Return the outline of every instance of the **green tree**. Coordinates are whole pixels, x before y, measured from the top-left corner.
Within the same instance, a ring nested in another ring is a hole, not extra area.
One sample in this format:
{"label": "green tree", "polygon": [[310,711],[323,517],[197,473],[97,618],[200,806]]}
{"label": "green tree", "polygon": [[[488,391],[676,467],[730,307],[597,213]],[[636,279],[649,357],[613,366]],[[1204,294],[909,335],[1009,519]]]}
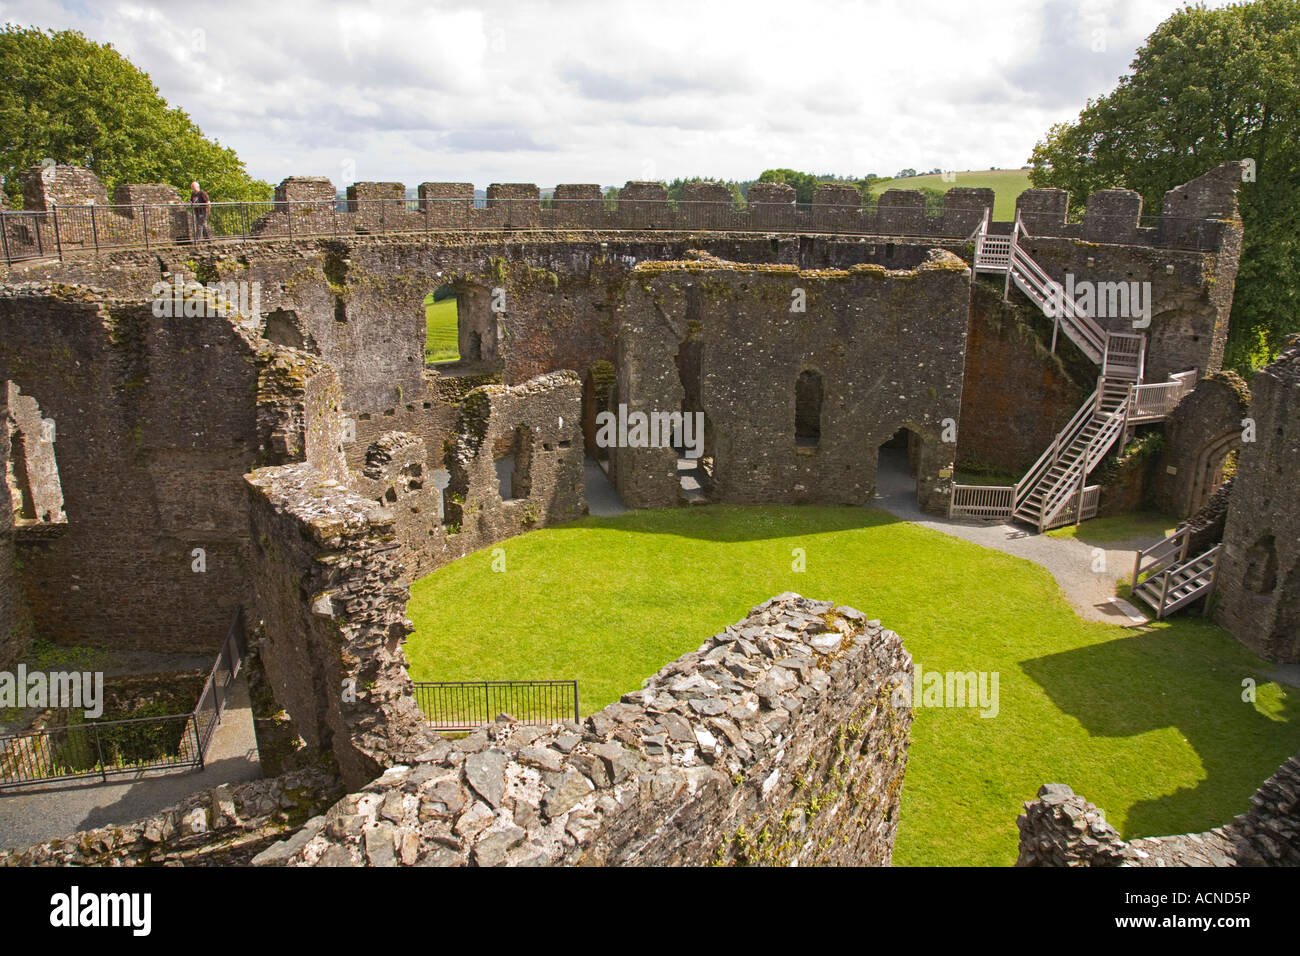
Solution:
{"label": "green tree", "polygon": [[685,192],[685,188],[689,183],[702,182],[717,182],[727,187],[732,194],[733,202],[738,204],[743,203],[744,197],[743,187],[749,185],[729,180],[717,180],[706,177],[690,177],[682,178],[678,177],[667,184],[668,199],[673,200],[681,200]]}
{"label": "green tree", "polygon": [[267,183],[250,178],[234,151],[206,138],[184,111],[169,106],[147,75],[121,56],[111,45],[97,44],[76,31],[51,31],[7,25],[0,32],[0,71],[6,80],[0,87],[0,183],[15,205],[21,196],[20,173],[46,159],[84,166],[95,172],[110,190],[120,183],[166,182],[188,193],[188,184],[197,178],[214,200],[269,199],[273,188]]}
{"label": "green tree", "polygon": [[765,170],[758,178],[758,182],[787,184],[795,189],[797,203],[811,203],[816,187],[822,182],[821,178],[813,174],[800,172],[792,169],[782,168]]}
{"label": "green tree", "polygon": [[1032,152],[1031,184],[1065,188],[1076,208],[1096,189],[1125,186],[1141,193],[1147,210],[1158,212],[1164,192],[1228,160],[1254,159],[1256,181],[1243,183],[1239,200],[1246,239],[1236,286],[1225,364],[1246,374],[1273,357],[1290,332],[1300,330],[1300,0],[1259,0],[1214,10],[1189,5],[1166,19],[1149,37],[1113,93],[1088,102],[1076,122],[1053,126]]}

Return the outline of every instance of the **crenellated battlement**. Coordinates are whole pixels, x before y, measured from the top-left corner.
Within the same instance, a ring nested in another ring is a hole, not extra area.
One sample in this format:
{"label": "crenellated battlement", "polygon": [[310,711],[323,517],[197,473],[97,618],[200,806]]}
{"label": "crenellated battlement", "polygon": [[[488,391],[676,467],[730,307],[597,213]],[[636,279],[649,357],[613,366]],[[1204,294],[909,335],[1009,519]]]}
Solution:
{"label": "crenellated battlement", "polygon": [[[796,204],[794,188],[784,184],[754,183],[745,202],[737,200],[726,185],[713,182],[688,183],[681,199],[671,199],[662,182],[629,181],[611,201],[596,184],[560,184],[547,197],[532,183],[492,183],[478,200],[472,183],[421,182],[411,200],[401,182],[357,182],[346,187],[343,202],[328,177],[289,176],[276,187],[272,203],[214,203],[201,221],[176,191],[161,185],[118,186],[112,204],[94,173],[76,166],[35,167],[24,176],[25,211],[4,213],[3,258],[10,261],[81,251],[191,241],[207,232],[213,238],[292,238],[309,236],[502,230],[732,232],[853,235],[961,240],[970,236],[994,206],[993,189],[954,187],[936,202],[919,191],[892,189],[866,202],[854,187],[832,183],[818,187],[810,204]],[[1067,194],[1061,189],[1029,189],[1017,199],[1017,216],[1031,236],[1217,253],[1229,231],[1240,230],[1235,197],[1243,165],[1232,161],[1166,193],[1160,216],[1144,217],[1141,196],[1128,189],[1106,189],[1090,195],[1081,222],[1067,222]],[[1009,234],[1012,222],[992,222],[991,234]]]}

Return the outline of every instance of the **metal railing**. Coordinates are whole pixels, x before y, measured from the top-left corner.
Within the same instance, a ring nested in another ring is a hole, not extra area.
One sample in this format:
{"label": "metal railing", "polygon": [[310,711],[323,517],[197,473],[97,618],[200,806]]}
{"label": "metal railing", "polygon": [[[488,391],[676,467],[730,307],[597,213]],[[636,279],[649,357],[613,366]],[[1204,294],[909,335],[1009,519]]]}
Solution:
{"label": "metal railing", "polygon": [[231,687],[238,674],[246,648],[242,610],[236,614],[194,709],[187,714],[72,723],[54,728],[0,735],[0,790],[33,784],[99,777],[103,783],[113,776],[163,771],[202,769],[216,728],[219,724]]}
{"label": "metal railing", "polygon": [[[198,243],[210,240],[284,239],[470,231],[534,230],[775,232],[967,239],[985,216],[985,207],[913,205],[887,206],[869,202],[858,205],[718,202],[694,200],[620,199],[611,204],[603,199],[371,199],[340,202],[336,199],[210,203],[204,215],[188,202],[54,206],[46,211],[0,211],[0,254],[6,262],[135,248]],[[1217,248],[1222,224],[1216,220],[1189,220],[1162,230],[1137,230],[1131,242],[1202,251]],[[1062,236],[1075,227],[1061,226]],[[989,235],[989,250],[998,239]]]}
{"label": "metal railing", "polygon": [[414,697],[432,728],[443,731],[469,731],[491,723],[499,716],[505,714],[524,724],[547,725],[580,719],[578,684],[576,680],[540,680],[532,681],[422,682],[414,682]]}

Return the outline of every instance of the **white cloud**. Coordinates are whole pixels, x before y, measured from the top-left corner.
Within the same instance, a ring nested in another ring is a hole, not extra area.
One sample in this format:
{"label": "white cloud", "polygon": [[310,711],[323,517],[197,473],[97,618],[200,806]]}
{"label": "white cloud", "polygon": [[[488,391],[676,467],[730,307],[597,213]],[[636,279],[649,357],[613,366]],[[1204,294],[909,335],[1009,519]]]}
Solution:
{"label": "white cloud", "polygon": [[150,75],[169,102],[186,110],[207,133],[238,152],[254,175],[273,181],[295,173],[339,176],[350,160],[357,179],[424,181],[622,182],[633,178],[697,175],[748,178],[776,164],[818,172],[891,174],[901,167],[962,169],[1021,165],[1050,124],[1074,117],[1086,99],[1110,90],[1147,34],[1180,5],[1178,0],[1001,0],[970,5],[934,0],[792,4],[592,2],[342,2],[334,4],[233,0],[220,6],[141,0],[87,6],[72,0],[0,1],[0,19],[24,25],[79,29],[94,41],[109,42]]}

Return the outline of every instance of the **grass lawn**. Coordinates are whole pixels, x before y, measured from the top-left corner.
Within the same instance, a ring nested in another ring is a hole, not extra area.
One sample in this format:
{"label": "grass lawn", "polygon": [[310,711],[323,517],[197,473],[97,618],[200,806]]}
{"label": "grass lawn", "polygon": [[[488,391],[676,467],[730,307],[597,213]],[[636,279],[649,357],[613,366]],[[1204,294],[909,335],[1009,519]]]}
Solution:
{"label": "grass lawn", "polygon": [[1076,538],[1083,542],[1101,544],[1147,538],[1159,539],[1168,536],[1178,524],[1177,519],[1157,512],[1139,512],[1093,519],[1076,526],[1071,525],[1046,532],[1049,536],[1059,538]]}
{"label": "grass lawn", "polygon": [[[417,628],[405,648],[416,680],[578,678],[586,714],[610,702],[768,597],[787,590],[854,606],[896,630],[924,670],[997,671],[1001,711],[991,720],[965,709],[917,709],[895,860],[900,865],[1010,865],[1016,856],[1018,812],[1045,782],[1064,782],[1100,806],[1125,837],[1204,830],[1246,809],[1252,791],[1300,746],[1298,697],[1264,678],[1270,668],[1200,616],[1181,616],[1138,632],[1078,619],[1046,569],[864,508],[710,506],[637,512],[615,518],[588,518],[505,541],[506,571],[493,573],[490,549],[474,553],[414,583],[408,614]],[[1242,703],[1241,681],[1248,676],[1258,682],[1258,702]],[[791,549],[806,549],[806,572],[791,571]]]}
{"label": "grass lawn", "polygon": [[959,484],[989,486],[1014,486],[1023,476],[1023,472],[1017,473],[993,470],[983,471],[970,471],[957,469],[954,474],[954,481]]}
{"label": "grass lawn", "polygon": [[426,315],[426,336],[425,363],[434,362],[453,361],[459,359],[458,342],[458,324],[457,301],[454,296],[435,303],[430,293],[424,300]]}
{"label": "grass lawn", "polygon": [[1003,221],[1014,221],[1016,199],[1020,193],[1029,188],[1029,170],[1016,169],[1012,170],[983,170],[956,172],[954,182],[945,182],[939,174],[926,175],[901,179],[877,180],[872,186],[873,193],[878,195],[888,189],[914,189],[926,187],[945,191],[954,187],[977,188],[992,188],[995,192],[993,219]]}

